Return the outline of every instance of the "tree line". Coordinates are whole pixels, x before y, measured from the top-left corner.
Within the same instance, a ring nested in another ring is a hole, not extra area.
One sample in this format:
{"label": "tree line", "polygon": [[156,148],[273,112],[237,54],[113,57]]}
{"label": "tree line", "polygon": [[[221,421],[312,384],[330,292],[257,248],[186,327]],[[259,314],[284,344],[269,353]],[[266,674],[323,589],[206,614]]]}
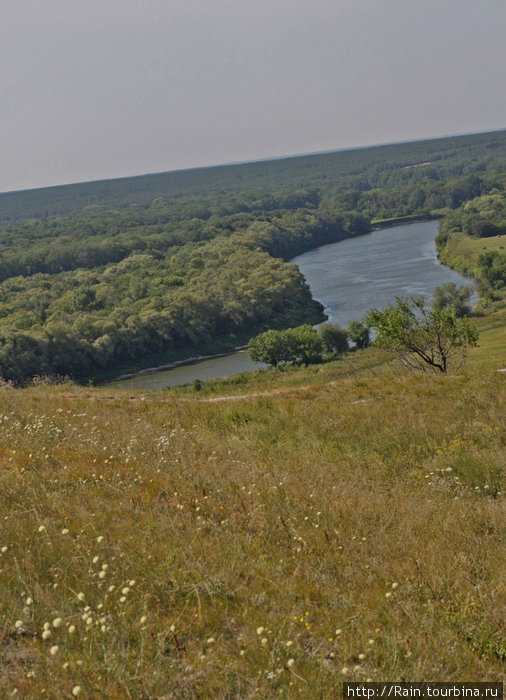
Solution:
{"label": "tree line", "polygon": [[249,356],[253,361],[266,363],[272,367],[306,365],[332,360],[351,350],[349,340],[356,350],[367,348],[371,341],[371,330],[374,334],[374,345],[390,352],[403,367],[411,371],[429,371],[444,373],[460,368],[465,360],[469,349],[477,345],[478,331],[467,317],[470,312],[468,305],[470,290],[450,283],[437,288],[434,293],[431,306],[427,306],[423,299],[408,299],[397,297],[395,302],[383,310],[371,309],[362,320],[352,321],[346,331],[336,324],[327,323],[314,328],[307,324],[281,331],[269,330],[251,339],[249,345]]}

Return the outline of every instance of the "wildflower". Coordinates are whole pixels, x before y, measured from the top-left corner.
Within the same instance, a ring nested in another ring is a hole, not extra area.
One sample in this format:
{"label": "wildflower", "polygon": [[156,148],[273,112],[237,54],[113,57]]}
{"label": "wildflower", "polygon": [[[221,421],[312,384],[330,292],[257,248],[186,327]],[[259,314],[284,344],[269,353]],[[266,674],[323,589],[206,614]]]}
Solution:
{"label": "wildflower", "polygon": [[143,624],[146,622],[147,618],[146,616],[142,616],[140,619],[140,623]]}
{"label": "wildflower", "polygon": [[389,591],[385,593],[385,597],[387,598],[391,597],[392,593]]}
{"label": "wildflower", "polygon": [[79,696],[81,692],[81,688],[79,685],[75,685],[72,691],[73,696],[77,697],[78,696]]}
{"label": "wildflower", "polygon": [[85,597],[84,593],[80,592],[81,593],[78,593],[77,597],[79,601],[84,601]]}
{"label": "wildflower", "polygon": [[44,630],[42,633],[42,639],[48,639],[51,635],[51,631],[49,630]]}
{"label": "wildflower", "polygon": [[16,629],[18,629],[22,627],[23,623],[21,620],[17,620],[14,625]]}
{"label": "wildflower", "polygon": [[341,669],[341,674],[343,675],[347,675],[347,674],[349,670],[346,666]]}
{"label": "wildflower", "polygon": [[286,647],[291,647],[293,645],[293,641],[289,640],[286,643]]}
{"label": "wildflower", "polygon": [[99,556],[97,555],[95,556],[94,557],[92,561],[93,564],[96,564],[99,560]]}
{"label": "wildflower", "polygon": [[342,632],[342,630],[340,629],[336,629],[335,631],[335,635],[337,636],[341,634]]}
{"label": "wildflower", "polygon": [[54,628],[56,628],[60,627],[62,623],[62,619],[60,618],[55,618],[52,623]]}
{"label": "wildflower", "polygon": [[395,590],[398,586],[399,584],[397,582],[393,582],[395,583],[392,583],[391,588]]}
{"label": "wildflower", "polygon": [[109,592],[113,592],[115,589],[115,585],[110,585],[108,590]]}
{"label": "wildflower", "polygon": [[26,605],[28,606],[32,604],[33,603],[33,599],[30,597],[29,596],[26,600]]}
{"label": "wildflower", "polygon": [[365,655],[364,653],[360,653],[358,656],[359,660],[363,660],[365,659]]}
{"label": "wildflower", "polygon": [[53,645],[50,649],[50,654],[54,656],[55,655],[56,655],[59,649],[58,645]]}
{"label": "wildflower", "polygon": [[100,535],[102,536],[98,536],[96,541],[98,542],[96,543],[100,543],[104,540],[104,536]]}
{"label": "wildflower", "polygon": [[213,644],[215,642],[215,638],[213,637],[211,637],[207,639],[207,644]]}
{"label": "wildflower", "polygon": [[122,592],[123,595],[127,595],[128,594],[130,590],[129,587],[124,587],[121,592]]}
{"label": "wildflower", "polygon": [[126,596],[122,596],[119,598],[119,602],[122,603],[126,601]]}
{"label": "wildflower", "polygon": [[131,580],[130,582],[129,580],[129,586],[131,587],[135,586],[136,582],[135,580]]}
{"label": "wildflower", "polygon": [[258,627],[256,631],[257,635],[261,635],[264,631],[264,627],[260,626],[261,627]]}
{"label": "wildflower", "polygon": [[375,640],[371,638],[371,639],[368,640],[368,644],[370,645],[374,645],[375,641]]}
{"label": "wildflower", "polygon": [[261,644],[263,645],[267,644],[268,641],[265,637],[261,639]]}
{"label": "wildflower", "polygon": [[106,573],[103,569],[102,571],[100,571],[98,575],[100,579],[104,579],[106,575]]}
{"label": "wildflower", "polygon": [[70,625],[68,629],[68,632],[71,636],[75,632],[76,628],[74,625]]}
{"label": "wildflower", "polygon": [[38,529],[39,532],[44,532],[46,529],[45,525],[40,525]]}
{"label": "wildflower", "polygon": [[287,661],[287,665],[289,668],[293,666],[295,662],[296,661],[292,658],[291,658]]}
{"label": "wildflower", "polygon": [[63,535],[65,535],[69,533],[69,529],[65,528],[61,531],[62,536]]}

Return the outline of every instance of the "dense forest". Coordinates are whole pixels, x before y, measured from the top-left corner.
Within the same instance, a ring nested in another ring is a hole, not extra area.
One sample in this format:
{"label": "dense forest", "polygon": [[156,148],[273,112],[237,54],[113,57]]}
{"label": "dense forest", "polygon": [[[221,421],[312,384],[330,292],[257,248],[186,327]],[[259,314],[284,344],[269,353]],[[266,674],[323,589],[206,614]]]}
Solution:
{"label": "dense forest", "polygon": [[86,207],[104,206],[111,208],[130,204],[149,205],[157,198],[169,199],[221,194],[236,194],[284,189],[290,191],[312,187],[326,189],[333,186],[346,190],[361,192],[377,188],[389,188],[467,174],[483,172],[503,166],[506,153],[506,129],[501,131],[355,149],[240,164],[211,167],[75,184],[0,194],[0,224],[35,218],[43,218],[77,212]]}
{"label": "dense forest", "polygon": [[[178,359],[203,350],[230,347],[267,328],[280,328],[324,321],[322,306],[314,301],[298,269],[286,260],[312,247],[368,232],[376,220],[408,216],[448,215],[455,225],[465,203],[488,196],[491,202],[505,190],[506,132],[491,133],[217,168],[149,176],[0,195],[0,325],[0,375],[17,383],[38,374],[61,375],[85,378],[126,365],[132,369],[151,357]],[[478,235],[488,235],[474,222]],[[504,221],[494,221],[485,225],[502,226]],[[463,225],[471,226],[469,211]]]}

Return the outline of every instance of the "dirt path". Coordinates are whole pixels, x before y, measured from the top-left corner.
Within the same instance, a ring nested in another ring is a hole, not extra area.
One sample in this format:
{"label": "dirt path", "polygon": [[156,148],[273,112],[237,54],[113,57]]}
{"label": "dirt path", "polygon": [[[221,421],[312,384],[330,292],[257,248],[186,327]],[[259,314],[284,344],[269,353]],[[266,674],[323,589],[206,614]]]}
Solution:
{"label": "dirt path", "polygon": [[119,392],[113,395],[102,393],[62,394],[62,397],[69,399],[83,399],[101,401],[121,401],[125,399],[134,402],[144,402],[148,400],[152,400],[158,403],[192,402],[207,403],[215,403],[227,401],[237,401],[263,397],[277,397],[281,398],[287,395],[302,392],[306,392],[318,387],[327,387],[337,385],[339,381],[332,381],[324,384],[303,385],[298,387],[290,387],[274,389],[268,391],[256,392],[245,394],[220,396],[214,397],[178,397],[174,396],[164,397],[140,395],[130,395]]}

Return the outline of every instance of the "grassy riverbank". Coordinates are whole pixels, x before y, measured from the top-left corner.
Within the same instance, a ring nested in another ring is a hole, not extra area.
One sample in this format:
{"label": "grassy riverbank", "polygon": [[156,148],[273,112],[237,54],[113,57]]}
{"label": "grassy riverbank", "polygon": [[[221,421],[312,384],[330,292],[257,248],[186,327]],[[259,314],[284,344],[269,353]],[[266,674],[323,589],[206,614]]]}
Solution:
{"label": "grassy riverbank", "polygon": [[474,238],[461,232],[457,232],[452,234],[447,243],[441,252],[440,257],[441,261],[465,275],[477,277],[479,273],[478,266],[478,259],[481,253],[488,251],[494,251],[503,252],[506,246],[506,236],[501,235],[484,238]]}
{"label": "grassy riverbank", "polygon": [[381,229],[393,226],[414,223],[433,220],[434,219],[442,218],[444,214],[432,212],[425,215],[418,214],[385,218],[372,219],[371,224],[374,229]]}

